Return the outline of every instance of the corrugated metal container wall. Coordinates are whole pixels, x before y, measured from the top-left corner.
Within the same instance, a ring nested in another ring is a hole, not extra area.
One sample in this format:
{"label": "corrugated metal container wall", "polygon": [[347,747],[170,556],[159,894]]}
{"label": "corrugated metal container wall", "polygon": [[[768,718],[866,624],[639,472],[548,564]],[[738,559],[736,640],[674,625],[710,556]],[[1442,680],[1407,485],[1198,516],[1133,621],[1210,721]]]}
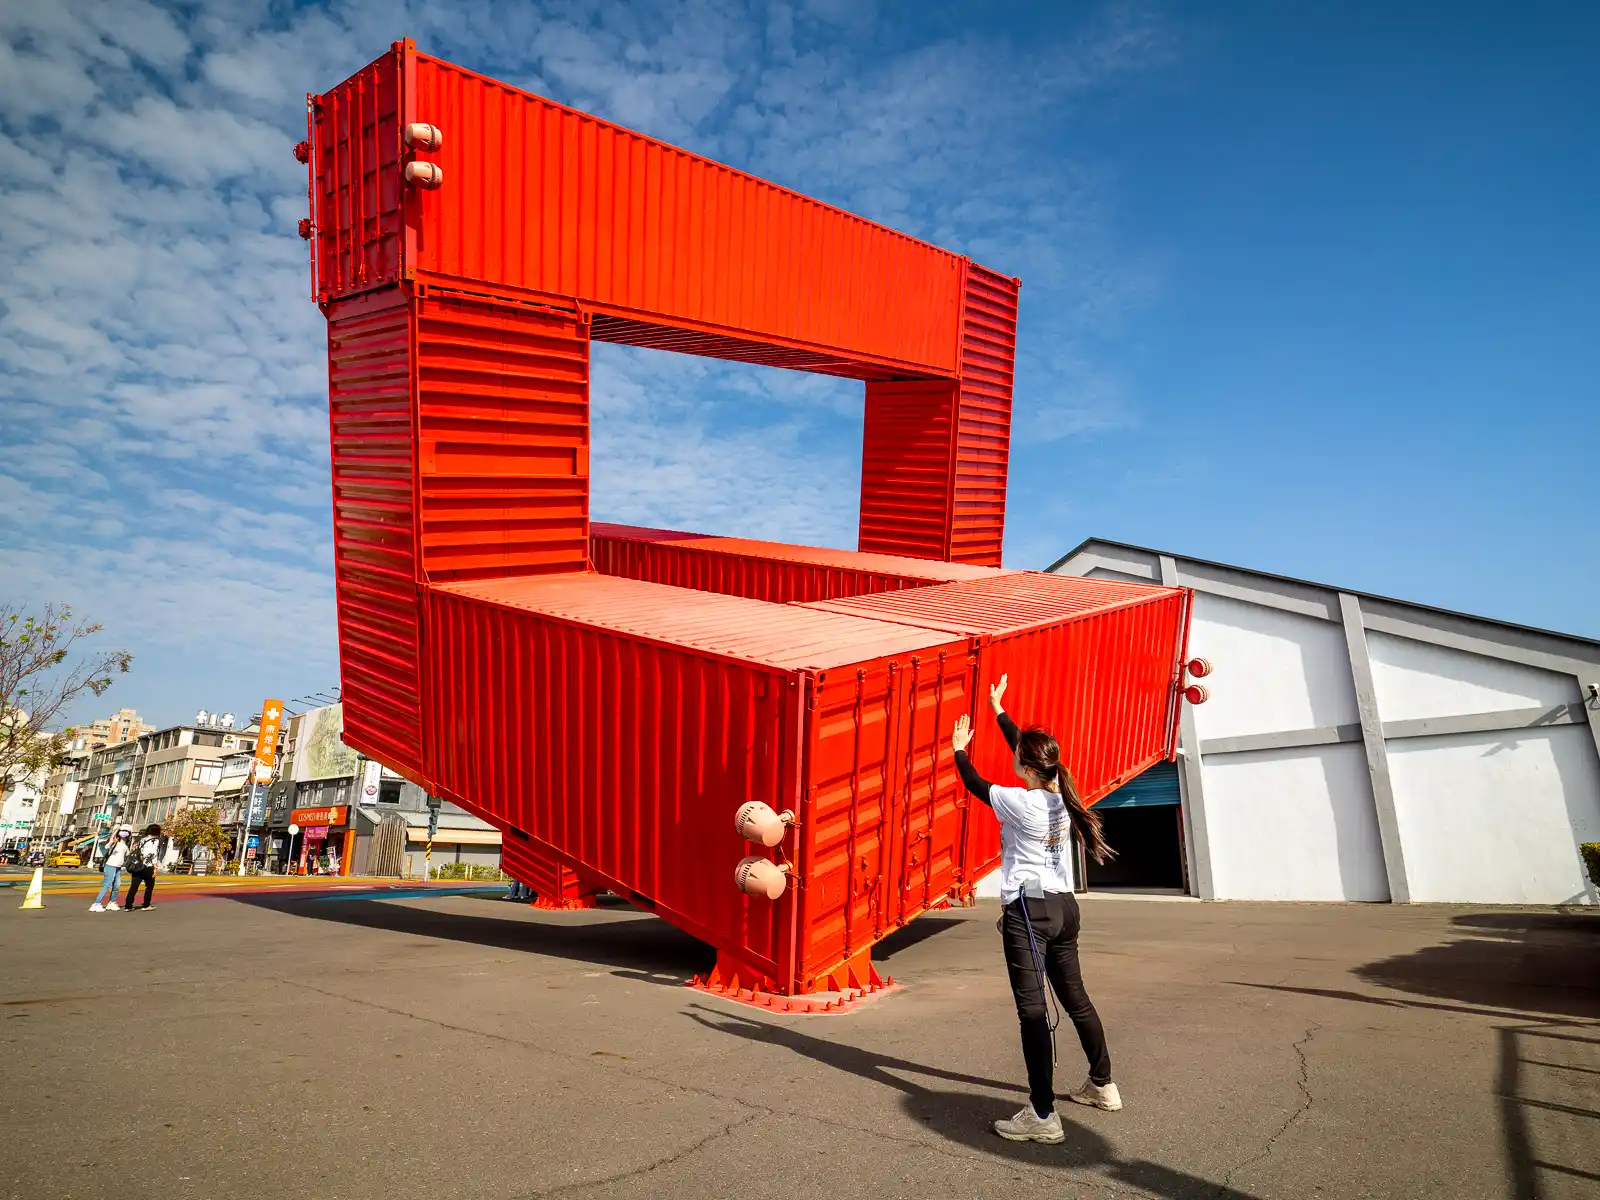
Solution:
{"label": "corrugated metal container wall", "polygon": [[416,566],[410,352],[410,317],[405,296],[395,287],[332,305],[328,319],[330,422],[336,588],[346,739],[357,748],[424,784],[421,753],[420,606]]}
{"label": "corrugated metal container wall", "polygon": [[[592,872],[790,991],[803,990],[971,878],[962,861],[964,812],[950,766],[947,725],[971,704],[972,659],[968,643],[931,631],[604,577],[466,582],[429,590],[429,762],[443,794],[498,806],[489,819],[524,830],[563,861]],[[799,815],[791,849],[796,885],[776,904],[746,897],[732,885],[733,866],[751,849],[733,831],[733,813],[750,798]]]}
{"label": "corrugated metal container wall", "polygon": [[427,290],[416,300],[416,352],[422,564],[428,579],[439,580],[584,569],[587,563],[589,448],[589,348],[586,325],[574,316],[488,298]]}
{"label": "corrugated metal container wall", "polygon": [[805,564],[696,550],[677,542],[650,542],[591,536],[591,558],[595,570],[604,575],[639,580],[779,604],[859,594],[901,584],[871,574]]}
{"label": "corrugated metal container wall", "polygon": [[776,979],[785,973],[787,900],[776,905],[746,897],[732,885],[732,868],[747,851],[731,817],[742,801],[759,798],[778,810],[798,808],[800,690],[784,672],[723,661],[433,588],[429,593],[429,761],[441,792],[460,802],[475,796],[480,806],[603,878],[619,893],[644,896],[674,923]]}
{"label": "corrugated metal container wall", "polygon": [[502,824],[501,866],[505,872],[531,889],[545,907],[577,906],[585,903],[587,898],[605,889],[603,884],[591,879],[552,855],[522,831]]}
{"label": "corrugated metal container wall", "polygon": [[858,542],[861,551],[930,559],[947,559],[951,497],[951,443],[956,384],[943,381],[867,382]]}
{"label": "corrugated metal container wall", "polygon": [[959,405],[954,452],[949,555],[952,560],[999,567],[1004,531],[1019,290],[1019,282],[973,263],[968,268],[965,293]]}
{"label": "corrugated metal container wall", "polygon": [[[1003,675],[1009,676],[1006,705],[1023,720],[1044,725],[1056,735],[1085,800],[1091,804],[1150,766],[1172,754],[1177,698],[1176,680],[1188,598],[1182,592],[994,638],[981,654],[980,689],[984,692]],[[980,720],[980,725],[989,725],[974,758],[997,778],[1010,768],[1011,756],[996,728]]]}
{"label": "corrugated metal container wall", "polygon": [[[1006,706],[1020,722],[1044,724],[1059,738],[1083,797],[1092,802],[1175,750],[1178,672],[1187,623],[1188,593],[1181,589],[1025,572],[991,579],[825,602],[815,606],[980,638],[979,695],[1004,675],[1009,675]],[[991,779],[1010,778],[1010,754],[992,721],[978,719],[972,761]]]}
{"label": "corrugated metal container wall", "polygon": [[599,573],[778,603],[806,602],[988,576],[986,569],[885,555],[793,546],[748,539],[705,537],[623,526],[599,524],[591,526],[591,561]]}
{"label": "corrugated metal container wall", "polygon": [[508,285],[552,296],[575,297],[587,307],[673,326],[777,339],[954,377],[958,363],[964,260],[951,253],[706,159],[413,51],[407,54],[415,105],[405,120],[431,123],[443,130],[443,146],[420,156],[443,167],[443,187],[412,193],[416,254],[406,264],[419,271]]}
{"label": "corrugated metal container wall", "polygon": [[896,555],[800,545],[755,539],[697,534],[596,522],[592,527],[593,536],[651,542],[671,542],[684,548],[864,572],[905,580],[907,586],[984,579],[1007,573],[1002,569]]}

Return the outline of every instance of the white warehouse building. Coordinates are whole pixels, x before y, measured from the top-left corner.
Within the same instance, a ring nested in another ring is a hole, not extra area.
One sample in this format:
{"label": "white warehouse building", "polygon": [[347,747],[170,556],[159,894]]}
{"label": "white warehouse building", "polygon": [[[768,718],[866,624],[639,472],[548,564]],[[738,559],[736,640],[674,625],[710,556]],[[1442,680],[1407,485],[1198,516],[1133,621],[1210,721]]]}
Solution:
{"label": "white warehouse building", "polygon": [[1182,585],[1196,592],[1189,654],[1211,660],[1208,702],[1182,706],[1179,760],[1160,765],[1097,806],[1120,857],[1107,868],[1089,868],[1088,886],[1173,886],[1205,899],[1556,904],[1600,902],[1583,869],[1578,844],[1600,840],[1600,643],[1114,542],[1090,539],[1049,568],[1066,574]]}

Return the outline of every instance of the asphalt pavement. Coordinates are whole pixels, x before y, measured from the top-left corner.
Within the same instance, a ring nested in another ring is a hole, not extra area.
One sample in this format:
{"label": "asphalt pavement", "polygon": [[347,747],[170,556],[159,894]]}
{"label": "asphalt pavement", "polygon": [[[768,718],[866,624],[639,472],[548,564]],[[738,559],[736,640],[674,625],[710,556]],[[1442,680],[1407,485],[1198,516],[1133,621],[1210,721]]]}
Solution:
{"label": "asphalt pavement", "polygon": [[[88,914],[83,895],[47,892],[44,911],[17,911],[18,891],[0,891],[0,1195],[8,1197],[414,1197],[1021,1196],[1567,1198],[1600,1193],[1600,914],[1423,907],[1161,903],[1112,898],[1085,899],[1084,976],[1105,1021],[1127,1109],[1115,1115],[1062,1104],[1068,1139],[1058,1147],[1004,1143],[987,1126],[1023,1103],[1021,1056],[990,905],[925,916],[883,946],[877,960],[902,986],[842,1016],[775,1016],[683,987],[712,961],[706,947],[627,906],[553,915],[499,901],[500,889],[425,893],[372,886],[302,895],[257,887],[214,896],[159,887],[151,912]],[[1058,1092],[1082,1081],[1082,1057],[1069,1027],[1061,1029]]]}

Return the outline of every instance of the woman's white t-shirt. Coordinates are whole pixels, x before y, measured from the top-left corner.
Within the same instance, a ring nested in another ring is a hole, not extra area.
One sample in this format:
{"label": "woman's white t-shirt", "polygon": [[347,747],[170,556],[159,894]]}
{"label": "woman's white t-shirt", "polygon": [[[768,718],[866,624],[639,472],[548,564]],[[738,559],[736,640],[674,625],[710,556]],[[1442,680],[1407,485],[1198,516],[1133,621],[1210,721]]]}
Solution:
{"label": "woman's white t-shirt", "polygon": [[1023,894],[1069,893],[1073,891],[1067,860],[1071,847],[1070,817],[1061,794],[1042,789],[990,785],[990,804],[1001,825],[1001,902],[1010,904]]}

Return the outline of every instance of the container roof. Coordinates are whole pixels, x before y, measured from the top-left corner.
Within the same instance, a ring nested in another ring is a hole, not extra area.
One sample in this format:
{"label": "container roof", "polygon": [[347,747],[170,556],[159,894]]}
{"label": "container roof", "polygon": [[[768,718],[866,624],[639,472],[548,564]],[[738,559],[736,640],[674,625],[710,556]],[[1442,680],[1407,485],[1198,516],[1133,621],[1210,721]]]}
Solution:
{"label": "container roof", "polygon": [[829,612],[795,605],[783,605],[622,578],[590,574],[556,575],[456,582],[434,586],[438,591],[679,647],[786,670],[824,670],[885,657],[932,650],[957,643],[948,632],[896,623],[891,618]]}
{"label": "container roof", "polygon": [[984,579],[1018,573],[1004,569],[875,553],[802,546],[752,539],[711,536],[631,526],[591,523],[591,536],[646,542],[670,542],[679,547],[752,558],[855,570],[881,575],[892,575],[935,583]]}
{"label": "container roof", "polygon": [[1027,572],[1009,572],[991,578],[816,602],[797,607],[878,618],[953,633],[975,635],[1012,633],[1063,622],[1171,596],[1179,590],[1155,585]]}

